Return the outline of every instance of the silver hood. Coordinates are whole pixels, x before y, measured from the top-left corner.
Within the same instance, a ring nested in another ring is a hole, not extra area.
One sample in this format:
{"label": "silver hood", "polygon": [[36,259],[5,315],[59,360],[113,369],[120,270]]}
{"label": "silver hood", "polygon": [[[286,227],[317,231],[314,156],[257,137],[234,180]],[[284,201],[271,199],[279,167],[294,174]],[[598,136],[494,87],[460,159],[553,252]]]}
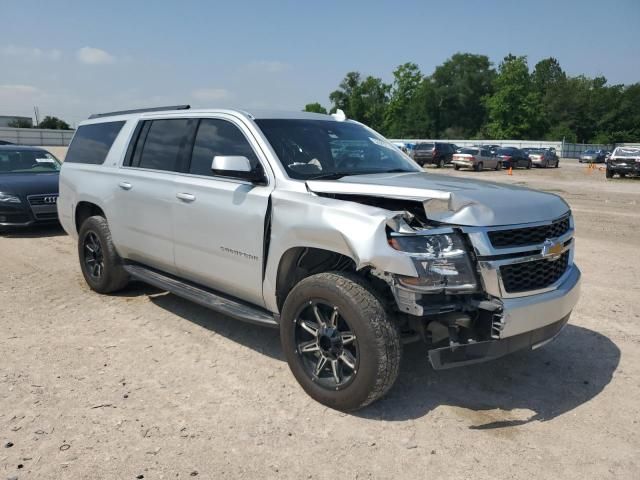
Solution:
{"label": "silver hood", "polygon": [[496,226],[529,223],[553,220],[567,213],[570,209],[566,202],[557,195],[505,184],[471,179],[430,174],[423,172],[408,172],[347,176],[335,181],[319,180],[312,180],[305,182],[310,192],[330,194],[367,196],[418,201],[424,203],[428,219],[451,224],[470,226]]}

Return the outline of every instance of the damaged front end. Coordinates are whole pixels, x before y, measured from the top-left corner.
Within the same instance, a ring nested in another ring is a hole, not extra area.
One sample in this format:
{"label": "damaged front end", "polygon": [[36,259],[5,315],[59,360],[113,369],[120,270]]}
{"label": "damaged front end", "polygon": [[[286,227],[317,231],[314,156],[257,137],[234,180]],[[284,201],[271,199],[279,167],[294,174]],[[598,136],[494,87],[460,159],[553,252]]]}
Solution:
{"label": "damaged front end", "polygon": [[[430,362],[435,369],[449,368],[493,359],[520,349],[534,349],[552,339],[566,323],[578,297],[580,272],[572,263],[572,252],[564,256],[571,259],[566,272],[549,289],[513,295],[504,293],[504,289],[495,287],[500,283],[500,267],[492,268],[505,262],[552,261],[532,252],[538,245],[513,248],[506,254],[491,247],[488,233],[505,228],[496,215],[498,208],[493,208],[493,202],[477,202],[465,196],[439,191],[420,192],[412,188],[366,192],[359,188],[349,191],[343,186],[314,185],[312,191],[320,196],[357,203],[388,210],[385,228],[387,244],[405,266],[408,260],[414,267],[410,274],[393,269],[394,262],[388,262],[383,266],[372,261],[368,267],[371,275],[385,282],[397,310],[398,324],[407,342],[421,339],[428,345]],[[546,199],[554,212],[566,219],[568,215],[565,202]],[[572,219],[560,241],[567,253],[572,248]],[[513,228],[530,228],[513,221]],[[555,221],[537,221],[545,225]]]}

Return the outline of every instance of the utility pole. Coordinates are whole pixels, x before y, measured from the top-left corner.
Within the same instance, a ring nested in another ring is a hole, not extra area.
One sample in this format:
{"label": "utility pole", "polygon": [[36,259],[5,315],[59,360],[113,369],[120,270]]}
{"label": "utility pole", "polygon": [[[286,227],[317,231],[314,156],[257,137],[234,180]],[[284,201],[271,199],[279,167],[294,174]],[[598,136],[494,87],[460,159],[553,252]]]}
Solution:
{"label": "utility pole", "polygon": [[35,127],[38,127],[39,123],[39,110],[37,106],[34,106],[35,122]]}

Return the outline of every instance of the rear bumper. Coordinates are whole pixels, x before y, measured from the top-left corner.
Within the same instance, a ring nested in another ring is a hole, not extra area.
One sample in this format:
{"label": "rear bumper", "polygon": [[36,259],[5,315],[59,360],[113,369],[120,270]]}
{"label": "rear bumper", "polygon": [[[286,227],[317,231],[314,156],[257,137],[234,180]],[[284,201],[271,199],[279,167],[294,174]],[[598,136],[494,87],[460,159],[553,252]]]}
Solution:
{"label": "rear bumper", "polygon": [[519,350],[536,348],[553,339],[567,322],[579,298],[581,279],[580,270],[573,264],[564,282],[556,289],[552,291],[524,297],[503,299],[502,322],[499,339],[436,349],[429,351],[429,358],[434,369],[443,369],[491,360]]}
{"label": "rear bumper", "polygon": [[615,164],[607,164],[607,169],[615,173],[629,173],[636,174],[640,175],[640,162],[630,162],[625,165]]}

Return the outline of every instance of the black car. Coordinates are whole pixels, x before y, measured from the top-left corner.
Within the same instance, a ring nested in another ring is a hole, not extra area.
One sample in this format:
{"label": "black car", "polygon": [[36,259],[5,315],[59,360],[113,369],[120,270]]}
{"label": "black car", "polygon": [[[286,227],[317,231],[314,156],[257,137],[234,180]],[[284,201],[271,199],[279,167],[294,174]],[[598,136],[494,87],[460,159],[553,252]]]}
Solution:
{"label": "black car", "polygon": [[423,166],[426,164],[433,164],[440,168],[446,164],[451,163],[455,150],[454,145],[448,143],[436,142],[425,142],[416,145],[413,152],[413,158],[419,165]]}
{"label": "black car", "polygon": [[633,176],[640,176],[640,148],[636,147],[617,147],[607,161],[606,170],[606,178],[613,178],[616,173],[622,178],[628,175]]}
{"label": "black car", "polygon": [[503,168],[515,168],[522,167],[530,169],[532,165],[532,162],[528,155],[521,149],[514,147],[502,147],[496,150],[496,156],[502,159]]}
{"label": "black car", "polygon": [[2,145],[0,149],[0,230],[10,227],[30,226],[39,223],[50,223],[58,221],[57,207],[59,172],[61,164],[54,156],[42,148],[23,146],[16,146]]}

